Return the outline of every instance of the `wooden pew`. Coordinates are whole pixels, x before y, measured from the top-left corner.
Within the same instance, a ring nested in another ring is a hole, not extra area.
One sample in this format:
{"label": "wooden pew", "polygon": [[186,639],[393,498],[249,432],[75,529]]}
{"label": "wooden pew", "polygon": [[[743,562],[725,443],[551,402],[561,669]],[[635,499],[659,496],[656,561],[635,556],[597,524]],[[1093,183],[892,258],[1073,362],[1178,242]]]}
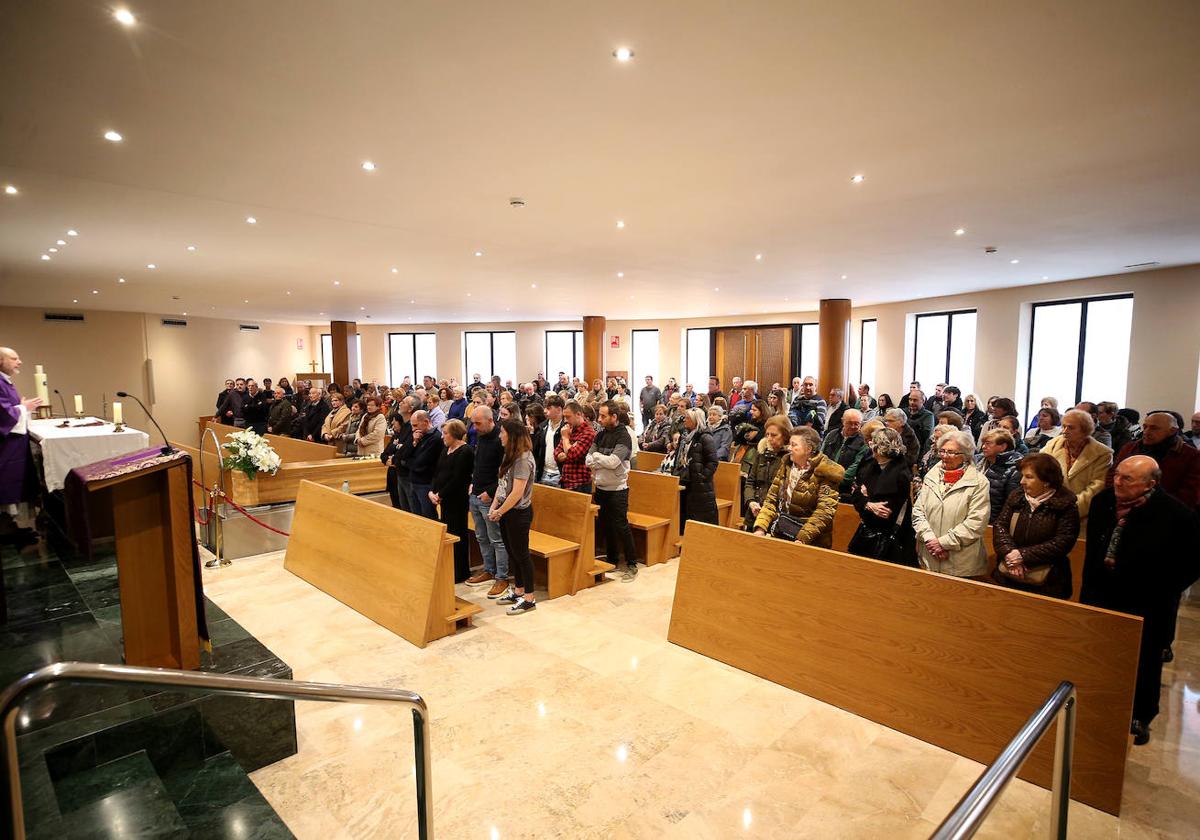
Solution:
{"label": "wooden pew", "polygon": [[454,596],[453,544],[458,541],[441,523],[306,481],[299,488],[284,568],[420,648],[469,624],[482,607]]}
{"label": "wooden pew", "polygon": [[544,574],[541,563],[535,565],[535,583],[544,587],[551,599],[567,594],[574,595],[579,589],[590,587],[603,580],[604,573],[613,569],[613,565],[596,559],[594,530],[595,508],[589,495],[535,483],[532,502],[534,513],[530,536],[530,552],[535,559],[546,560]]}
{"label": "wooden pew", "polygon": [[[337,447],[322,443],[318,443],[270,434],[263,435],[284,463],[295,461],[315,461],[337,458]],[[226,443],[228,434],[245,430],[212,421],[202,422],[202,435],[205,428],[212,428],[222,444]]]}
{"label": "wooden pew", "polygon": [[846,552],[849,543],[860,523],[860,518],[856,509],[849,503],[839,503],[833,525],[832,549],[841,552]]}
{"label": "wooden pew", "polygon": [[[1079,696],[1071,794],[1082,803],[1119,815],[1142,622],[1140,618],[1055,599],[812,547],[762,539],[743,532],[692,522],[688,527],[679,569],[668,636],[669,641],[980,762],[990,762],[1063,679],[1075,683]],[[1054,737],[1044,738],[1019,773],[1021,777],[1048,788],[1052,774]]]}
{"label": "wooden pew", "polygon": [[718,465],[713,481],[717,501],[718,521],[723,526],[736,529],[740,527],[742,514],[741,509],[742,491],[740,465],[732,462],[722,462]]}
{"label": "wooden pew", "polygon": [[680,486],[676,477],[664,474],[638,471],[630,471],[628,480],[629,490],[629,521],[634,533],[635,545],[647,566],[664,562],[675,555],[673,548],[679,533],[679,502]]}
{"label": "wooden pew", "polygon": [[653,452],[641,451],[637,457],[637,467],[638,471],[651,472],[656,472],[665,458],[665,454]]}
{"label": "wooden pew", "polygon": [[[350,494],[357,494],[382,491],[386,489],[386,466],[376,458],[360,460],[342,458],[302,462],[283,462],[275,475],[260,473],[252,480],[239,472],[226,471],[224,489],[229,498],[241,506],[272,504],[296,501],[302,482],[308,481],[340,490],[345,482],[349,482]],[[205,477],[210,485],[215,482],[217,464],[209,443],[204,455]],[[198,450],[175,442],[176,447],[188,452],[196,460],[199,456]]]}

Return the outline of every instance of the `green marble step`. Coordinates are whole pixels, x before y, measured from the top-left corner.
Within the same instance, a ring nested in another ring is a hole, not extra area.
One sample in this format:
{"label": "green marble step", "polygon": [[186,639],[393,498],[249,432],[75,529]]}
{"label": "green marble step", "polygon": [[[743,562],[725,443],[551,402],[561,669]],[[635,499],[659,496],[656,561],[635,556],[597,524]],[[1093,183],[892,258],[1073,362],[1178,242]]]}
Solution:
{"label": "green marble step", "polygon": [[55,786],[62,817],[39,828],[31,837],[58,840],[104,840],[120,838],[188,838],[192,835],[145,752],[139,752],[60,779]]}
{"label": "green marble step", "polygon": [[227,752],[206,760],[203,766],[194,771],[175,774],[164,781],[181,815],[195,837],[270,840],[285,840],[293,836],[231,754]]}

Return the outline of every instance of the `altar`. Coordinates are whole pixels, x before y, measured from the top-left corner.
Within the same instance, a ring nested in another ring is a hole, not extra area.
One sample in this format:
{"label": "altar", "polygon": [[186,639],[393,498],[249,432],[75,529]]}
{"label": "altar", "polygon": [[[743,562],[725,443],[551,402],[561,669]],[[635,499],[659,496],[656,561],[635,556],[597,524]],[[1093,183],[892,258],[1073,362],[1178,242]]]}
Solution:
{"label": "altar", "polygon": [[62,490],[66,476],[72,469],[149,447],[148,433],[127,427],[118,432],[113,424],[94,417],[71,418],[69,427],[61,427],[62,418],[29,420],[29,437],[41,448],[44,479],[48,491]]}

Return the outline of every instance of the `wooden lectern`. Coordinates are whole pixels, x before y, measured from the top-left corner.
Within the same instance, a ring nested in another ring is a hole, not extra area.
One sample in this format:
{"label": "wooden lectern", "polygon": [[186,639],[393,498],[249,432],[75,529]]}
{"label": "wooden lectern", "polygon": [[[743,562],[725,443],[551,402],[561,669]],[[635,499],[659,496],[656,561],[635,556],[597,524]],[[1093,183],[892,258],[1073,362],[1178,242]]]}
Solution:
{"label": "wooden lectern", "polygon": [[170,459],[148,458],[142,466],[109,478],[98,478],[85,483],[90,508],[111,507],[116,545],[125,663],[131,665],[188,669],[199,668],[199,636],[198,631],[194,533],[190,481],[190,459],[186,455]]}

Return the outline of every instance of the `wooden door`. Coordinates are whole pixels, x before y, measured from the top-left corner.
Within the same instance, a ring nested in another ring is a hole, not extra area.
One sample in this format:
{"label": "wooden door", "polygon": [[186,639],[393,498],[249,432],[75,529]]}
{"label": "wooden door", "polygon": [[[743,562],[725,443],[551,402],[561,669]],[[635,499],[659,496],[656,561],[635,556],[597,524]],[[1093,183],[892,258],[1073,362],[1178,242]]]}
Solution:
{"label": "wooden door", "polygon": [[779,327],[737,328],[723,328],[716,331],[716,355],[714,368],[721,379],[722,386],[727,392],[734,375],[758,382],[760,395],[764,395],[773,382],[789,383],[792,352],[792,327]]}
{"label": "wooden door", "polygon": [[[754,359],[753,354],[755,343],[754,330],[741,328],[717,329],[716,338],[716,355],[714,367],[716,373],[720,378],[722,389],[728,393],[733,376],[745,378],[749,376],[748,371],[754,370]],[[707,383],[692,383],[699,394],[707,390]]]}
{"label": "wooden door", "polygon": [[773,382],[780,382],[786,388],[790,378],[789,371],[791,366],[792,348],[792,327],[768,327],[756,330],[756,354],[755,379],[759,385],[759,393],[764,399]]}

